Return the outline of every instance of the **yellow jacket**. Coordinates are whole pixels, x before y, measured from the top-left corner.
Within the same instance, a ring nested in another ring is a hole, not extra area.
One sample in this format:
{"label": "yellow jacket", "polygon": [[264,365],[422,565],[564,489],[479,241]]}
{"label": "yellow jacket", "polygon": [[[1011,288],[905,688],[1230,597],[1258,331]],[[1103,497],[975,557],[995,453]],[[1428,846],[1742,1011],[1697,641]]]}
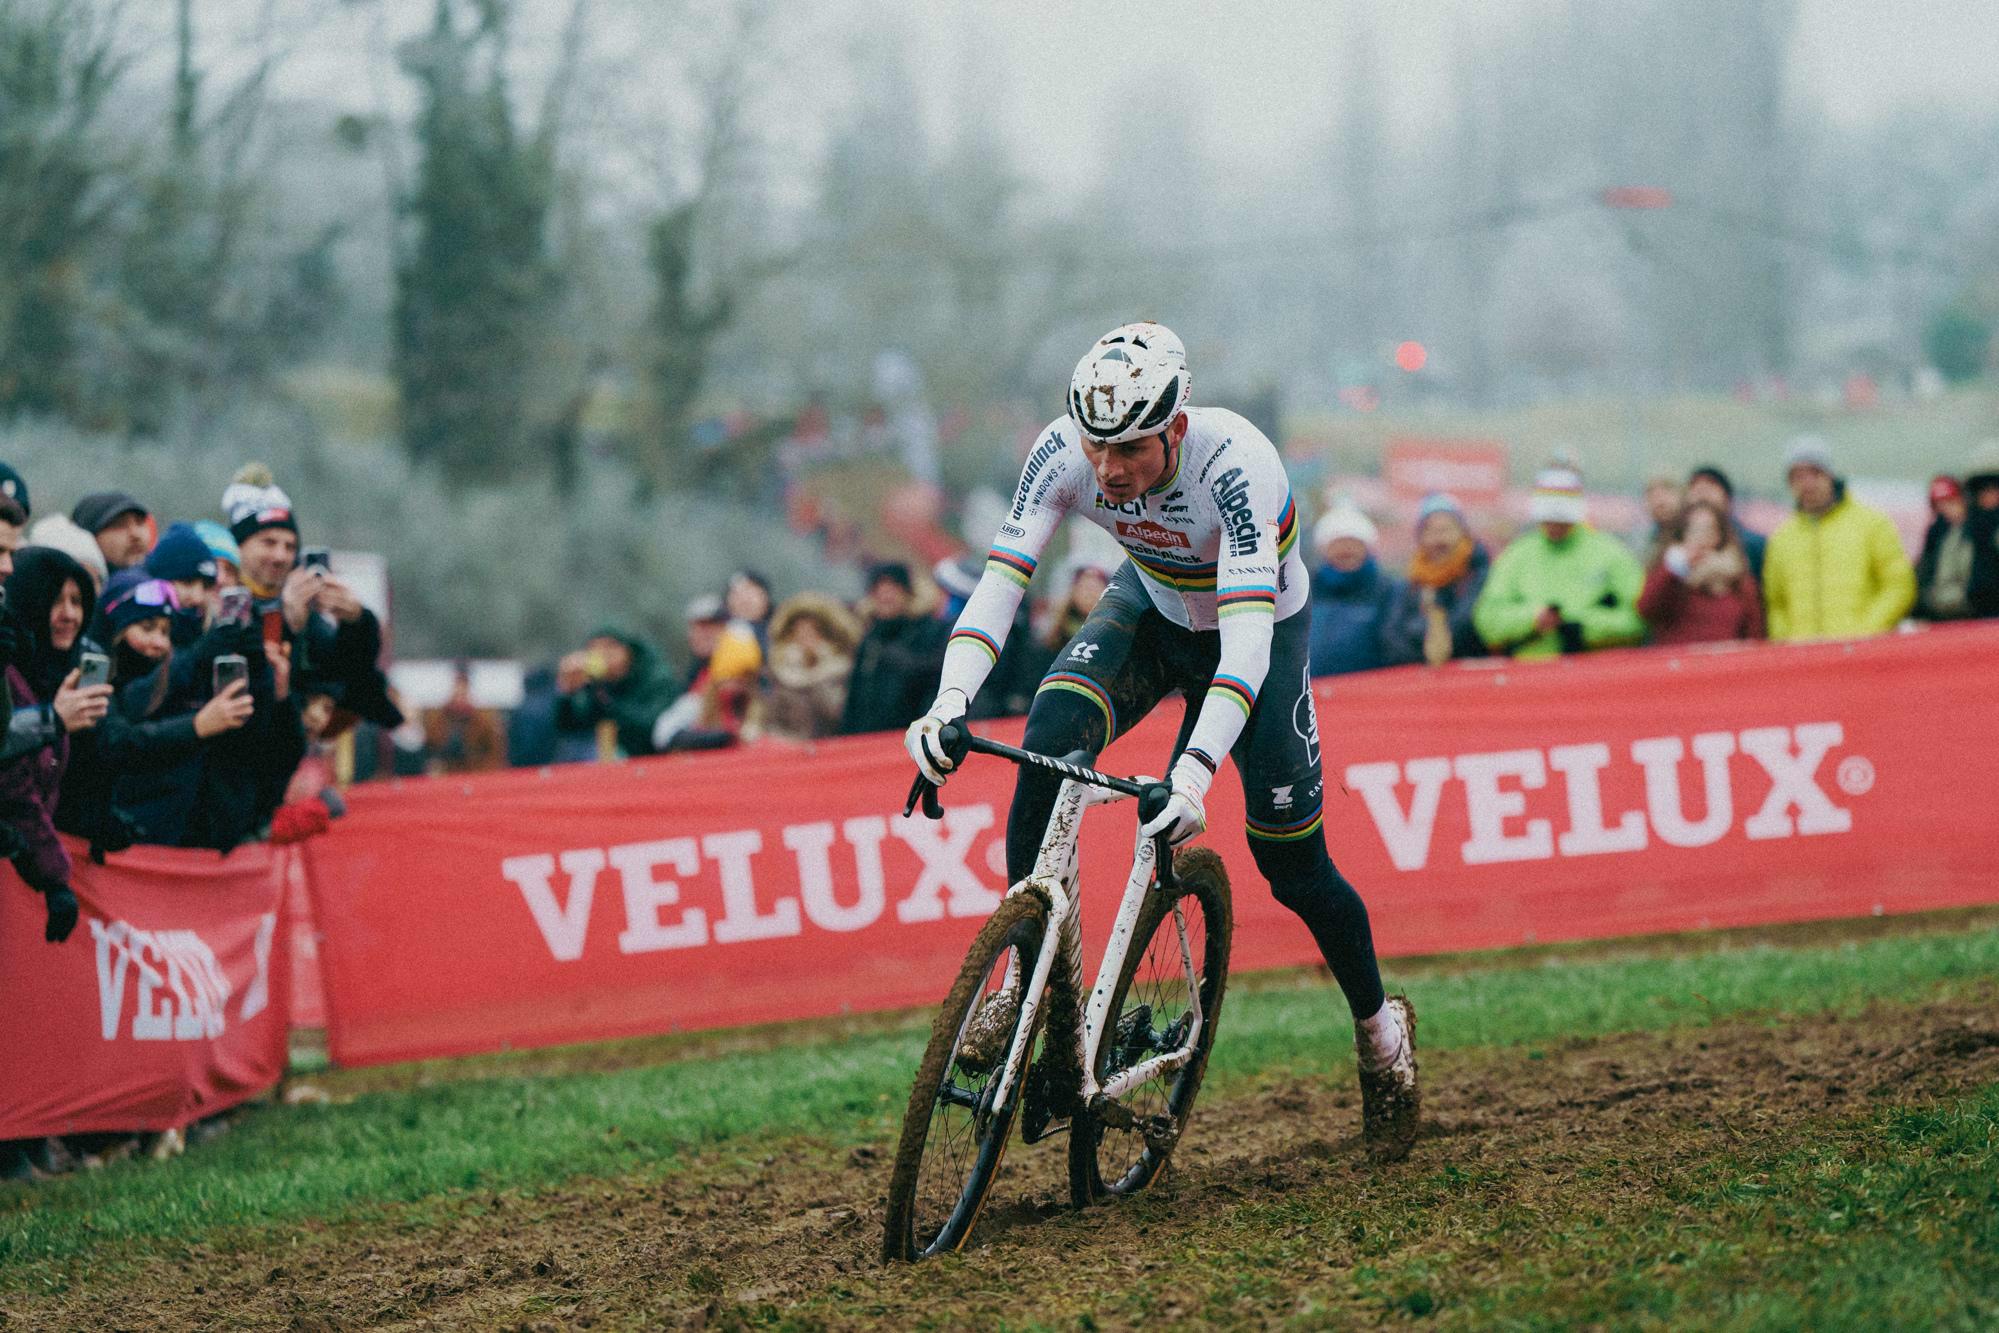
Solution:
{"label": "yellow jacket", "polygon": [[1916,594],[1915,573],[1894,526],[1884,514],[1843,494],[1823,515],[1793,514],[1769,538],[1763,573],[1768,636],[1772,641],[1862,637],[1889,631],[1911,610]]}

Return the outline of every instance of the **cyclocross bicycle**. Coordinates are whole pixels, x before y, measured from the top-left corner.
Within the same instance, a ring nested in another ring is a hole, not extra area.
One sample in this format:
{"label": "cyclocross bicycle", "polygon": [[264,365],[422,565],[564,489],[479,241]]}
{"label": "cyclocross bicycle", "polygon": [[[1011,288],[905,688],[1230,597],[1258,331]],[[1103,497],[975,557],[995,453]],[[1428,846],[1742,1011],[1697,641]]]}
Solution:
{"label": "cyclocross bicycle", "polygon": [[[962,1249],[987,1199],[1017,1117],[1028,1144],[1068,1128],[1070,1193],[1078,1207],[1142,1191],[1159,1175],[1186,1125],[1211,1052],[1225,986],[1232,922],[1227,872],[1213,850],[1190,847],[1171,857],[1164,838],[1137,838],[1131,872],[1093,987],[1083,994],[1078,870],[1080,825],[1086,808],[1131,797],[1140,800],[1140,824],[1165,807],[1169,787],[1100,774],[1079,761],[1053,759],[975,736],[957,723],[939,733],[945,752],[960,762],[971,751],[1052,770],[1065,775],[1032,872],[1013,886],[976,938],[934,1022],[905,1115],[888,1198],[884,1259],[910,1260]],[[904,816],[921,800],[927,817],[942,818],[936,787],[918,776]]]}

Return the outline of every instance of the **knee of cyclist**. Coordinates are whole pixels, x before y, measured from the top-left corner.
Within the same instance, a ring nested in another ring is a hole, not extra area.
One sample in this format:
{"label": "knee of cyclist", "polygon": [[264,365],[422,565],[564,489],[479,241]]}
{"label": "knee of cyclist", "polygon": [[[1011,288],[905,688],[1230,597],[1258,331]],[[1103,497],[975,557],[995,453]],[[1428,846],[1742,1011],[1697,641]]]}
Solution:
{"label": "knee of cyclist", "polygon": [[1080,750],[1093,756],[1103,744],[1101,716],[1084,701],[1075,697],[1050,692],[1037,697],[1030,712],[1021,747],[1030,752],[1060,758]]}
{"label": "knee of cyclist", "polygon": [[1280,841],[1258,838],[1252,834],[1247,841],[1257,867],[1282,902],[1287,892],[1294,892],[1307,883],[1315,883],[1322,879],[1321,869],[1330,870],[1330,862],[1322,838],[1310,837],[1293,841]]}

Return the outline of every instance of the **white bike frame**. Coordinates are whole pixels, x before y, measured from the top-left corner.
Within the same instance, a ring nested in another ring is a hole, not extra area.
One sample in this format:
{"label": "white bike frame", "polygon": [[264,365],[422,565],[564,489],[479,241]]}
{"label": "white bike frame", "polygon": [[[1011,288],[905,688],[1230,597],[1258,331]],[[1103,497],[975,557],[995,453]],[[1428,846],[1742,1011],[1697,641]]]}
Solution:
{"label": "white bike frame", "polygon": [[[1037,1013],[1059,954],[1071,983],[1080,985],[1080,896],[1076,891],[1081,818],[1087,807],[1127,799],[1122,793],[1072,779],[1063,780],[1034,869],[1007,894],[1030,892],[1041,896],[1050,907],[1044,938],[1022,998],[1012,1043],[999,1082],[988,1102],[996,1108],[1008,1105],[1025,1063]],[[1132,868],[1079,1031],[1077,1058],[1082,1077],[1081,1104],[1090,1107],[1098,1096],[1118,1098],[1149,1081],[1183,1068],[1194,1058],[1205,1023],[1196,968],[1181,907],[1176,900],[1173,912],[1192,1003],[1192,1021],[1184,1043],[1173,1051],[1156,1054],[1099,1085],[1092,1058],[1105,1029],[1114,992],[1133,938],[1158,855],[1156,840],[1139,835]],[[1018,954],[1010,955],[1001,990],[1018,986]]]}

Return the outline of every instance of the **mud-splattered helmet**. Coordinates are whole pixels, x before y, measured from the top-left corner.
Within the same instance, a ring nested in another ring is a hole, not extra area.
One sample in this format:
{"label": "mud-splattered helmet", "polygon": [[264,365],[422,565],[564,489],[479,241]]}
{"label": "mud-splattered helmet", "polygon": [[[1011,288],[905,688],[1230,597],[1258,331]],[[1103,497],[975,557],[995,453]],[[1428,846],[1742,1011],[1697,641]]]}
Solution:
{"label": "mud-splattered helmet", "polygon": [[1182,341],[1162,324],[1141,322],[1123,325],[1100,338],[1079,362],[1072,376],[1069,398],[1069,414],[1086,436],[1101,443],[1119,443],[1162,432],[1190,399],[1191,378]]}

